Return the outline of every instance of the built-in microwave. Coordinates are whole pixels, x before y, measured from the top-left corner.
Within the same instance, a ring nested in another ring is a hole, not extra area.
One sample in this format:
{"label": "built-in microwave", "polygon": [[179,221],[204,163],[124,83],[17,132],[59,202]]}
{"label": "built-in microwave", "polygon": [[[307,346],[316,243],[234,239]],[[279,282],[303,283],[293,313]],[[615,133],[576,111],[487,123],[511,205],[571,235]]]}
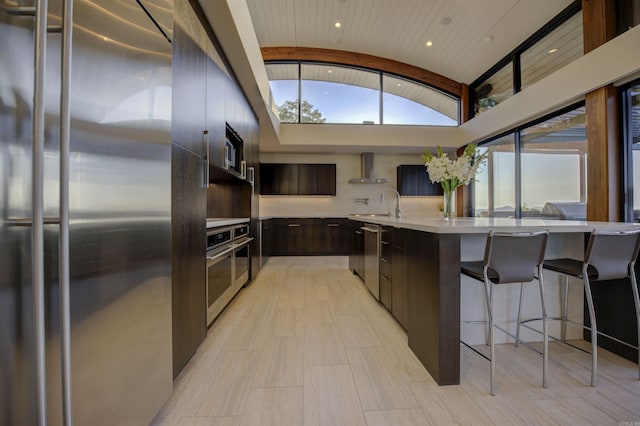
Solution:
{"label": "built-in microwave", "polygon": [[227,123],[226,126],[225,153],[225,168],[240,174],[245,178],[245,171],[243,168],[244,163],[243,158],[243,141],[239,134]]}
{"label": "built-in microwave", "polygon": [[237,170],[238,167],[236,163],[237,159],[236,149],[233,143],[229,139],[225,139],[225,165],[227,169]]}

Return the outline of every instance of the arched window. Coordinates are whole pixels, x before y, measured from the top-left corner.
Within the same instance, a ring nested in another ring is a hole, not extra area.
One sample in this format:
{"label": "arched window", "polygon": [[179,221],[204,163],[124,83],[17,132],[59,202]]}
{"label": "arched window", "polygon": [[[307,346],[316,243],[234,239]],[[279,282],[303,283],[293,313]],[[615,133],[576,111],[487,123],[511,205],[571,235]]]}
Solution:
{"label": "arched window", "polygon": [[405,78],[381,71],[360,68],[351,66],[310,62],[270,62],[266,66],[274,102],[272,106],[283,123],[323,123],[457,126],[459,122],[459,99],[428,86]]}

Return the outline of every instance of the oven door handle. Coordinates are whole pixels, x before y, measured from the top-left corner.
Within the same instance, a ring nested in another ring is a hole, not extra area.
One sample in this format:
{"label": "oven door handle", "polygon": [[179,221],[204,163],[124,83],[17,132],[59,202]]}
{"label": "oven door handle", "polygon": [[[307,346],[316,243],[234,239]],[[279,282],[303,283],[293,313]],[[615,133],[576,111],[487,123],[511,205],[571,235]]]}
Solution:
{"label": "oven door handle", "polygon": [[234,244],[233,248],[236,249],[240,248],[248,244],[255,239],[253,237],[249,237],[237,243],[234,243]]}
{"label": "oven door handle", "polygon": [[232,246],[217,254],[212,256],[208,256],[205,258],[209,261],[214,261],[226,256],[226,255],[231,253],[234,249],[234,247]]}

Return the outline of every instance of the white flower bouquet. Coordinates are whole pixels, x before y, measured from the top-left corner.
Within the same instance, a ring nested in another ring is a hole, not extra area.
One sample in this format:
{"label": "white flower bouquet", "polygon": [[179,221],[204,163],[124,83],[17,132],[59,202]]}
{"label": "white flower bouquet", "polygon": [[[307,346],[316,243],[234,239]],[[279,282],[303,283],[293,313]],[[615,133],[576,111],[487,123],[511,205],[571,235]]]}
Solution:
{"label": "white flower bouquet", "polygon": [[425,164],[426,170],[432,183],[440,183],[444,192],[444,212],[445,218],[453,218],[453,193],[458,187],[469,184],[473,180],[478,169],[484,162],[487,156],[487,152],[480,154],[476,144],[470,144],[465,147],[463,154],[454,160],[450,159],[440,146],[437,147],[437,151],[434,156],[427,148],[422,155]]}

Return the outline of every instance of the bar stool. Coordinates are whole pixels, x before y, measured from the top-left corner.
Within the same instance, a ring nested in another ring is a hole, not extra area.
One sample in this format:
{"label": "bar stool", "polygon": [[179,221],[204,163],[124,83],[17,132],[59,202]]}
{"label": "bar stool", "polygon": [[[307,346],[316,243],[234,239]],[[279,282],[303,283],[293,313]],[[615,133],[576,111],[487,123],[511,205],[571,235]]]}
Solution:
{"label": "bar stool", "polygon": [[[640,246],[640,230],[626,231],[604,231],[593,229],[585,253],[584,261],[566,258],[549,260],[545,260],[543,268],[556,272],[565,276],[561,314],[562,327],[561,332],[561,341],[565,342],[567,322],[575,323],[591,331],[591,347],[592,363],[591,386],[596,386],[597,368],[597,338],[598,334],[611,338],[635,349],[639,348],[598,331],[591,289],[591,281],[599,281],[630,278],[636,313],[638,330],[638,341],[640,347],[640,304],[634,267]],[[591,327],[567,319],[568,297],[568,277],[575,277],[583,280]],[[639,360],[639,379],[640,377],[640,358]]]}
{"label": "bar stool", "polygon": [[546,312],[544,301],[544,288],[542,274],[542,267],[548,236],[548,230],[536,232],[518,232],[514,233],[490,232],[487,238],[484,257],[484,261],[468,262],[461,262],[461,273],[484,283],[485,294],[488,317],[490,353],[490,383],[491,395],[495,395],[495,358],[494,327],[508,334],[506,330],[494,324],[493,305],[493,291],[494,285],[502,284],[532,282],[536,277],[539,285],[542,308],[543,334],[543,387],[547,387],[548,344]]}

